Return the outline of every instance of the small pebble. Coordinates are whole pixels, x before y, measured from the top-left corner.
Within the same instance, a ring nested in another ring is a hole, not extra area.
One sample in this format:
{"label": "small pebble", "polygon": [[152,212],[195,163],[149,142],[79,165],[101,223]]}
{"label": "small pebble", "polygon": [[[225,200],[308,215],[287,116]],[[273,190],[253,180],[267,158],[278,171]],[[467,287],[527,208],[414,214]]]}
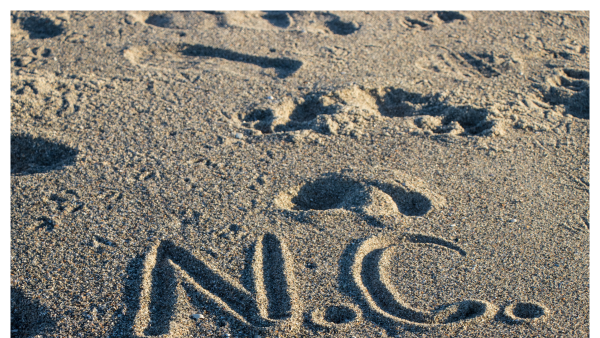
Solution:
{"label": "small pebble", "polygon": [[242,137],[244,136],[240,133],[236,133],[235,136],[235,138],[240,139],[244,138]]}
{"label": "small pebble", "polygon": [[272,100],[274,100],[274,97],[270,96],[269,95],[267,99]]}
{"label": "small pebble", "polygon": [[457,224],[451,224],[448,226],[453,227],[457,226],[455,225]]}
{"label": "small pebble", "polygon": [[194,314],[191,316],[195,319],[204,319],[204,316],[201,314]]}
{"label": "small pebble", "polygon": [[513,223],[517,222],[517,220],[515,219],[511,219],[510,222]]}

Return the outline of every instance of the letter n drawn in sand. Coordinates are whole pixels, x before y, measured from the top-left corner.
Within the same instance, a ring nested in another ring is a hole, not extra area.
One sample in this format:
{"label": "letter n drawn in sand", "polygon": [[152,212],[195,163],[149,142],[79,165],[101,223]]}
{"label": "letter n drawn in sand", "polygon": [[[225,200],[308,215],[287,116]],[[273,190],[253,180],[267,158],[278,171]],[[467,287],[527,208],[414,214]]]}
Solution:
{"label": "letter n drawn in sand", "polygon": [[[301,314],[294,284],[292,260],[285,243],[273,234],[266,234],[257,240],[250,270],[254,290],[249,291],[236,280],[214,268],[208,260],[193,255],[169,241],[158,241],[149,250],[145,257],[141,279],[141,288],[138,311],[134,319],[133,330],[136,336],[141,337],[169,335],[174,332],[178,317],[189,317],[192,313],[178,313],[177,308],[178,299],[187,295],[194,305],[209,304],[239,324],[248,326],[252,329],[263,331],[279,330],[284,326],[292,328],[301,322]],[[178,292],[178,284],[182,286]]]}

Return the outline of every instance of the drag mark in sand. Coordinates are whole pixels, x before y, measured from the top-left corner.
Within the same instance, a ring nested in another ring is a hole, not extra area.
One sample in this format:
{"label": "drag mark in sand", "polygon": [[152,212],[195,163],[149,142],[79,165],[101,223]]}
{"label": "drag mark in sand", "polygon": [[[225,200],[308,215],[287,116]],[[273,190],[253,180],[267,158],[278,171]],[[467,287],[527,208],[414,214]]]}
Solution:
{"label": "drag mark in sand", "polygon": [[[293,75],[303,65],[302,61],[286,58],[275,58],[245,54],[226,49],[198,44],[193,45],[189,44],[166,44],[161,46],[135,46],[127,48],[123,52],[123,57],[133,64],[145,67],[167,68],[178,69],[188,69],[198,71],[203,68],[198,66],[208,62],[212,67],[216,66],[208,60],[213,59],[217,59],[226,60],[223,64],[223,70],[232,71],[232,69],[238,69],[238,73],[243,73],[248,72],[249,68],[241,65],[253,65],[270,71],[272,76],[280,78],[286,78]],[[227,65],[227,61],[234,62]],[[238,63],[237,67],[233,63]]]}
{"label": "drag mark in sand", "polygon": [[391,326],[404,325],[428,329],[443,325],[452,326],[461,326],[471,323],[477,323],[491,319],[497,309],[491,303],[481,300],[465,300],[458,303],[441,306],[432,312],[424,312],[414,308],[407,304],[391,285],[387,270],[394,247],[404,241],[415,243],[429,243],[443,246],[464,256],[466,252],[454,244],[437,237],[411,234],[407,234],[403,237],[383,236],[374,236],[347,250],[348,256],[341,258],[342,278],[350,279],[354,295],[359,293],[360,303],[375,316],[374,320]]}
{"label": "drag mark in sand", "polygon": [[215,57],[238,62],[242,62],[256,65],[263,68],[273,68],[277,71],[279,78],[285,78],[291,75],[299,69],[302,65],[301,61],[284,58],[276,58],[262,57],[238,53],[233,51],[198,44],[196,45],[185,45],[182,53],[183,55],[201,57]]}
{"label": "drag mark in sand", "polygon": [[196,257],[169,241],[159,241],[152,246],[146,255],[143,266],[139,306],[133,325],[136,336],[141,337],[168,334],[173,331],[173,321],[182,316],[177,310],[178,298],[186,295],[178,291],[180,284],[195,305],[209,303],[237,322],[254,329],[265,331],[281,329],[281,326],[292,327],[300,323],[300,310],[294,284],[293,261],[284,242],[274,235],[266,234],[257,241],[250,270],[252,274],[254,292],[250,292],[235,280],[215,269],[209,261]]}

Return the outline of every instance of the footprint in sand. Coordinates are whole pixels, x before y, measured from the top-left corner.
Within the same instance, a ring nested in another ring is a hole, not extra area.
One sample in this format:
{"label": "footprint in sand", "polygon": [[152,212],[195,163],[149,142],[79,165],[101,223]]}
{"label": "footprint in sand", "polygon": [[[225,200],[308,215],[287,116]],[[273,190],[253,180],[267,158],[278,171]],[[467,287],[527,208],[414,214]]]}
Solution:
{"label": "footprint in sand", "polygon": [[214,15],[200,11],[153,11],[149,12],[139,11],[131,11],[127,13],[127,20],[130,22],[139,22],[156,27],[168,29],[191,30],[198,30],[209,29],[217,26],[219,21]]}
{"label": "footprint in sand", "polygon": [[85,204],[80,201],[80,197],[76,191],[72,189],[65,190],[42,197],[42,199],[46,204],[48,208],[48,214],[45,216],[38,217],[35,229],[38,230],[43,229],[47,231],[52,231],[57,227],[62,226],[65,219],[78,216],[80,211],[85,209]]}
{"label": "footprint in sand", "polygon": [[416,66],[422,69],[439,73],[445,73],[463,79],[481,76],[488,78],[498,77],[503,74],[518,73],[522,73],[524,69],[522,61],[512,54],[499,54],[492,52],[483,51],[475,52],[459,52],[451,50],[445,47],[440,47],[445,50],[443,52],[423,57],[417,61]]}
{"label": "footprint in sand", "polygon": [[27,33],[29,39],[47,39],[56,37],[62,35],[65,31],[64,20],[41,16],[29,15],[23,18],[19,18],[17,15],[13,15],[13,21],[20,21],[20,28]]}
{"label": "footprint in sand", "polygon": [[15,286],[11,286],[10,293],[10,324],[12,333],[11,336],[27,337],[52,335],[57,325],[57,320],[51,316],[47,307],[42,304],[39,300],[29,298],[23,290]]}
{"label": "footprint in sand", "polygon": [[77,150],[61,143],[51,141],[39,137],[35,138],[29,135],[23,134],[13,134],[11,137],[11,173],[22,175],[26,175],[36,173],[43,173],[54,170],[60,170],[67,166],[76,164],[75,163],[78,152]]}
{"label": "footprint in sand", "polygon": [[370,89],[354,85],[327,93],[311,93],[303,98],[294,100],[286,98],[282,102],[258,107],[253,109],[243,118],[245,127],[259,130],[263,133],[286,132],[301,130],[311,130],[324,134],[359,137],[364,129],[375,121],[387,118],[403,117],[407,127],[420,129],[427,133],[467,136],[471,135],[482,136],[501,135],[505,133],[505,124],[510,123],[497,112],[466,106],[452,106],[444,104],[440,94],[429,96],[408,92],[400,88],[388,87]]}
{"label": "footprint in sand", "polygon": [[472,15],[466,12],[450,11],[441,11],[430,14],[428,14],[421,18],[417,18],[408,16],[404,18],[404,25],[409,28],[414,29],[420,29],[427,30],[431,29],[435,26],[441,24],[446,24],[454,22],[464,23],[469,21],[473,19]]}
{"label": "footprint in sand", "polygon": [[345,21],[337,15],[327,12],[278,11],[254,12],[241,12],[231,11],[222,13],[222,19],[224,24],[229,26],[240,27],[262,30],[282,30],[299,32],[318,33],[341,35],[351,35],[360,29],[360,24],[350,21]]}
{"label": "footprint in sand", "polygon": [[575,117],[585,119],[589,119],[589,72],[585,70],[566,68],[561,70],[557,70],[553,76],[547,78],[545,84],[537,86],[542,95],[541,100],[553,106],[566,114],[570,114]]}
{"label": "footprint in sand", "polygon": [[79,197],[76,191],[71,189],[59,192],[51,194],[49,198],[45,199],[50,205],[51,210],[54,212],[59,213],[64,215],[73,214],[83,209],[85,204],[79,201]]}
{"label": "footprint in sand", "polygon": [[11,63],[12,61],[15,67],[25,67],[33,65],[36,61],[46,59],[52,56],[52,50],[47,48],[41,47],[36,47],[31,49],[29,54],[25,56],[11,58]]}
{"label": "footprint in sand", "polygon": [[367,179],[357,172],[347,169],[343,174],[331,173],[306,182],[298,186],[279,193],[275,199],[274,203],[276,207],[293,212],[318,212],[329,211],[353,212],[363,216],[370,224],[381,225],[377,219],[381,216],[392,215],[402,215],[407,217],[418,216],[423,216],[435,209],[444,207],[446,203],[445,198],[433,192],[420,180],[398,171],[382,171],[375,176],[386,178],[381,180]]}

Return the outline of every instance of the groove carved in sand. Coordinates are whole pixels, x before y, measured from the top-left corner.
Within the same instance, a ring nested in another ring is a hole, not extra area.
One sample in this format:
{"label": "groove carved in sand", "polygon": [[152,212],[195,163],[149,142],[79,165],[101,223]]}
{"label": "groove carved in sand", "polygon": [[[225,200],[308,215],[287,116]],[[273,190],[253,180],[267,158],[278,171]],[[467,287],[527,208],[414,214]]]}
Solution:
{"label": "groove carved in sand", "polygon": [[271,72],[274,77],[285,78],[291,76],[303,65],[302,61],[283,57],[278,58],[245,54],[231,50],[198,44],[193,45],[187,44],[166,44],[161,46],[133,46],[123,51],[124,58],[135,65],[160,69],[164,68],[175,69],[188,69],[197,71],[201,71],[205,68],[204,65],[210,64],[212,69],[216,66],[225,70],[236,72],[242,74],[246,73],[250,69],[262,68],[266,72]]}
{"label": "groove carved in sand", "polygon": [[364,305],[376,315],[379,320],[391,325],[407,325],[428,328],[444,325],[450,325],[455,326],[470,323],[478,323],[492,318],[497,309],[493,304],[482,300],[465,300],[461,302],[444,306],[433,312],[424,312],[414,308],[407,304],[391,285],[387,273],[387,268],[392,250],[390,249],[404,240],[415,243],[428,243],[440,245],[455,251],[464,256],[466,252],[454,244],[439,238],[420,235],[408,234],[402,238],[387,236],[375,236],[364,241],[357,249],[353,256],[350,274],[354,286],[359,292]]}
{"label": "groove carved in sand", "polygon": [[177,315],[175,311],[178,294],[176,286],[179,282],[191,298],[211,303],[242,324],[260,330],[279,330],[283,327],[292,328],[300,323],[300,310],[294,282],[292,259],[285,243],[273,234],[266,234],[257,241],[251,268],[252,277],[255,285],[253,292],[249,291],[234,279],[212,267],[210,263],[202,258],[197,258],[168,240],[155,243],[146,255],[143,267],[139,310],[133,324],[135,335],[141,337],[167,335],[173,330],[172,322]]}

